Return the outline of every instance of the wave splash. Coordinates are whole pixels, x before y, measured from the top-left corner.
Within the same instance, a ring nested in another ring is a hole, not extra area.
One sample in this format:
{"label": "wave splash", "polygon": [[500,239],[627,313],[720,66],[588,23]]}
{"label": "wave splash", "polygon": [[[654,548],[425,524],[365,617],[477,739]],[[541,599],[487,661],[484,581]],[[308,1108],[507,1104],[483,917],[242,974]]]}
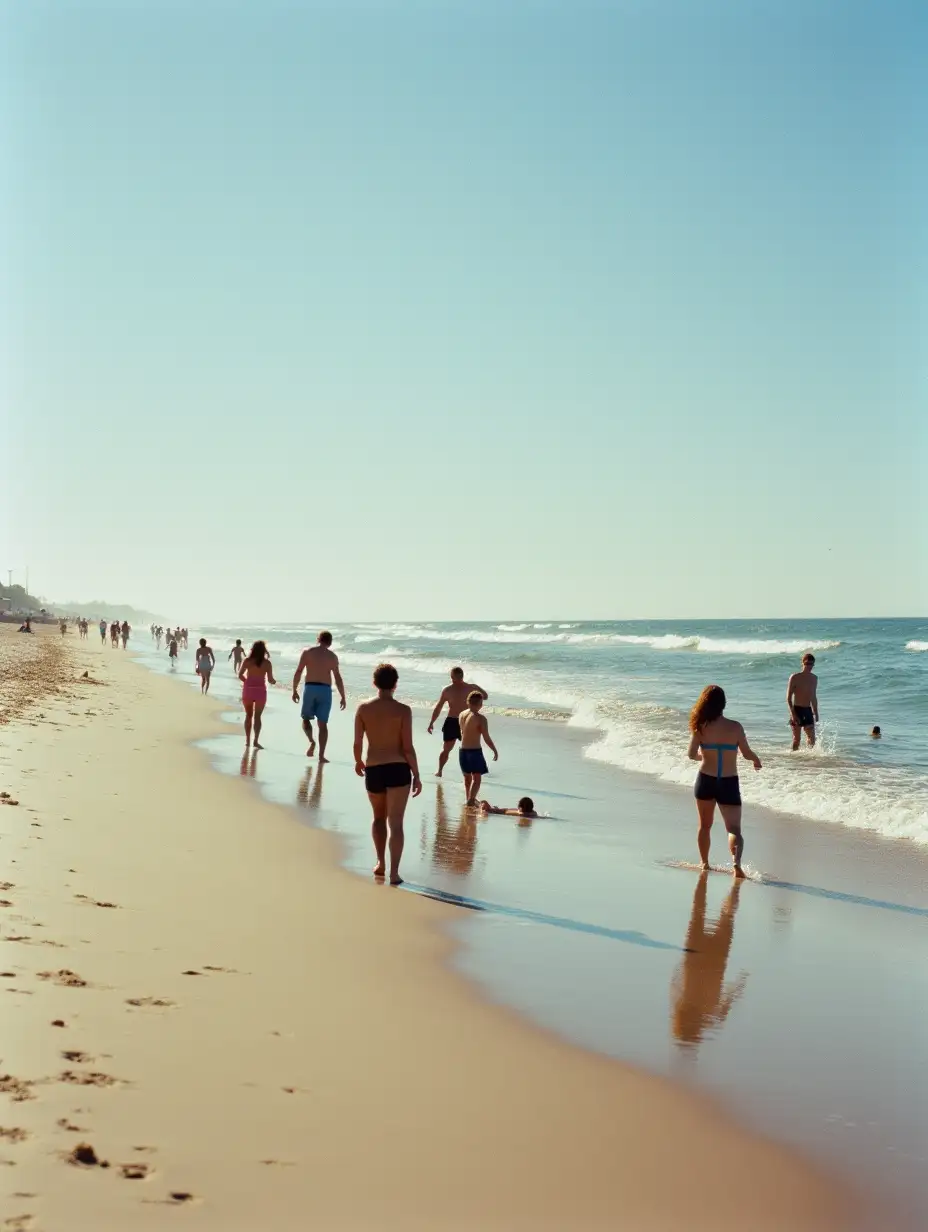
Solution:
{"label": "wave splash", "polygon": [[928,652],[928,642],[915,640],[911,640],[906,644],[905,649],[911,652]]}

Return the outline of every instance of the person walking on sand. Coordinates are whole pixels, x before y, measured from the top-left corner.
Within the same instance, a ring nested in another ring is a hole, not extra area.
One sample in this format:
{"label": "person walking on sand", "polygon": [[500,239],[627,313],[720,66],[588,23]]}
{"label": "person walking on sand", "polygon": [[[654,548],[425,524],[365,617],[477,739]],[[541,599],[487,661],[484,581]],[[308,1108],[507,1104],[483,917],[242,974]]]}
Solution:
{"label": "person walking on sand", "polygon": [[331,650],[332,634],[326,629],[317,634],[317,646],[305,649],[302,653],[293,677],[292,698],[294,703],[300,702],[299,683],[305,672],[301,710],[302,725],[309,742],[307,757],[313,756],[315,749],[312,720],[316,719],[319,731],[319,763],[327,763],[325,755],[328,738],[328,722],[332,705],[332,685],[333,677],[340,696],[340,709],[345,710],[347,702],[337,655]]}
{"label": "person walking on sand", "polygon": [[215,665],[215,657],[205,638],[201,638],[196,653],[196,671],[201,680],[201,693],[205,694],[209,692],[211,673]]}
{"label": "person walking on sand", "polygon": [[245,712],[244,728],[246,739],[246,749],[251,743],[253,729],[254,737],[254,748],[259,750],[263,747],[259,742],[262,724],[262,715],[267,701],[267,684],[277,685],[265,642],[259,639],[253,645],[238,674],[243,686],[242,699]]}
{"label": "person walking on sand", "polygon": [[475,807],[478,802],[478,794],[483,776],[487,774],[488,770],[481,743],[483,739],[494,754],[494,761],[498,760],[498,751],[489,733],[487,719],[481,712],[484,699],[482,691],[474,690],[467,697],[467,708],[461,715],[460,721],[461,733],[461,748],[459,752],[459,762],[464,778],[467,807]]}
{"label": "person walking on sand", "polygon": [[802,670],[791,675],[788,682],[786,697],[793,737],[792,742],[792,752],[800,748],[801,733],[805,732],[808,747],[814,747],[816,742],[815,724],[819,722],[819,715],[817,697],[817,676],[812,672],[815,662],[814,654],[807,652],[802,656]]}
{"label": "person walking on sand", "polygon": [[120,635],[120,627],[119,622],[115,621],[110,625],[111,645],[112,648],[118,648]]}
{"label": "person walking on sand", "polygon": [[[392,664],[380,664],[373,673],[373,683],[378,696],[358,706],[355,718],[354,753],[356,774],[363,777],[373,812],[372,834],[377,860],[373,873],[378,878],[385,876],[388,833],[390,861],[389,881],[391,885],[402,885],[399,869],[404,845],[404,816],[411,788],[413,797],[420,795],[422,787],[412,736],[412,713],[410,707],[395,700],[394,693],[400,677]],[[363,743],[366,736],[367,756],[363,757]]]}
{"label": "person walking on sand", "polygon": [[451,684],[444,688],[433,710],[428,728],[428,734],[432,734],[436,722],[444,706],[448,705],[448,715],[442,726],[443,747],[439,757],[439,762],[436,777],[441,778],[445,767],[455,743],[461,739],[460,714],[466,707],[469,694],[476,691],[486,700],[489,694],[478,685],[465,682],[463,669],[455,666],[451,671]]}
{"label": "person walking on sand", "polygon": [[99,622],[99,630],[101,638],[101,644],[105,646],[107,633],[107,623],[105,619],[101,619]]}
{"label": "person walking on sand", "polygon": [[127,621],[123,621],[121,628],[122,649],[126,650],[131,630],[131,627]]}
{"label": "person walking on sand", "polygon": [[236,675],[240,670],[241,664],[246,655],[241,639],[239,637],[236,641],[234,646],[227,657],[227,662],[229,659],[233,660],[233,664]]}
{"label": "person walking on sand", "polygon": [[178,655],[178,644],[176,638],[172,635],[171,635],[168,642],[168,652],[172,670],[175,668]]}
{"label": "person walking on sand", "polygon": [[704,689],[690,715],[689,724],[691,735],[688,751],[689,760],[702,762],[694,788],[699,821],[698,846],[702,871],[708,871],[712,824],[717,803],[728,834],[728,841],[736,877],[743,877],[742,860],[744,844],[741,827],[742,805],[737,767],[738,753],[753,763],[755,771],[762,769],[762,763],[750,747],[742,725],[735,721],[723,717],[726,701],[725,693],[719,685],[709,685]]}

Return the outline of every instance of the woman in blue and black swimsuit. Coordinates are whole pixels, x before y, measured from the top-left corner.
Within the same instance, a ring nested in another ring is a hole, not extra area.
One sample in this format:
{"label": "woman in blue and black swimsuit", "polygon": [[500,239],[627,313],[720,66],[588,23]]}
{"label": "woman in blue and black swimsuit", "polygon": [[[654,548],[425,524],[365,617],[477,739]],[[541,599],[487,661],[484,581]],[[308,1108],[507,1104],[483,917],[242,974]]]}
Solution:
{"label": "woman in blue and black swimsuit", "polygon": [[741,831],[741,797],[737,766],[739,752],[754,765],[755,770],[761,770],[761,761],[749,746],[743,727],[740,723],[723,717],[726,701],[725,693],[719,685],[709,685],[704,689],[691,713],[689,723],[691,734],[688,755],[691,760],[702,762],[694,790],[699,818],[698,845],[702,869],[708,870],[711,832],[715,809],[717,803],[727,830],[736,878],[744,876],[741,864],[744,843]]}

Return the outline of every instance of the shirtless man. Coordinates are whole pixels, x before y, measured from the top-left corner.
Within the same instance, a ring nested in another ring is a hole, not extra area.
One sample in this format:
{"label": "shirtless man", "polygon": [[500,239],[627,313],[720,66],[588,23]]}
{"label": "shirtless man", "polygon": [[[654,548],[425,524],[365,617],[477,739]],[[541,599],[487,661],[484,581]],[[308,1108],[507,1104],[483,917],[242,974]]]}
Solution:
{"label": "shirtless man", "polygon": [[315,740],[313,735],[312,720],[317,719],[319,731],[319,763],[327,763],[325,755],[328,737],[328,722],[332,704],[332,683],[333,677],[340,696],[340,709],[345,710],[347,703],[337,655],[331,650],[332,634],[325,629],[318,634],[317,645],[303,651],[293,678],[292,698],[294,703],[300,702],[299,684],[304,672],[306,678],[303,690],[301,712],[303,729],[309,741],[307,756],[311,757],[315,750]]}
{"label": "shirtless man", "polygon": [[[410,707],[396,701],[394,696],[399,674],[391,664],[380,664],[373,674],[373,681],[378,696],[359,705],[355,719],[354,755],[356,774],[363,776],[373,812],[372,833],[377,860],[374,877],[384,877],[388,830],[389,834],[390,870],[389,879],[391,885],[401,885],[399,867],[404,845],[404,815],[411,789],[413,797],[420,795],[422,787],[412,736],[412,713]],[[363,757],[363,740],[367,737],[367,756]]]}
{"label": "shirtless man", "polygon": [[242,662],[246,656],[246,652],[242,644],[242,640],[237,638],[234,646],[227,657],[227,659],[232,659],[234,663],[235,674],[238,675]]}
{"label": "shirtless man", "polygon": [[108,627],[105,620],[101,619],[99,623],[99,628],[101,639],[101,644],[105,645]]}
{"label": "shirtless man", "polygon": [[460,714],[466,707],[469,693],[477,691],[485,701],[489,696],[481,687],[464,681],[464,672],[462,668],[456,667],[451,670],[451,684],[444,688],[433,711],[427,733],[432,734],[436,722],[445,704],[447,704],[449,713],[442,727],[443,746],[435,776],[440,779],[454,745],[461,737]]}
{"label": "shirtless man", "polygon": [[127,621],[124,621],[121,626],[121,636],[122,644],[124,651],[127,647],[127,643],[131,632],[131,627]]}
{"label": "shirtless man", "polygon": [[786,700],[790,715],[790,725],[793,730],[792,750],[796,751],[800,748],[801,732],[805,732],[808,745],[813,748],[816,742],[814,725],[819,721],[819,715],[817,697],[817,677],[812,670],[816,659],[809,651],[802,656],[802,671],[791,675],[788,682]]}
{"label": "shirtless man", "polygon": [[459,762],[463,774],[468,807],[475,807],[478,802],[477,797],[483,776],[489,772],[481,745],[483,739],[494,754],[494,761],[498,760],[498,751],[489,734],[486,717],[480,713],[484,699],[481,691],[473,690],[467,697],[467,708],[461,716],[461,748],[459,754]]}

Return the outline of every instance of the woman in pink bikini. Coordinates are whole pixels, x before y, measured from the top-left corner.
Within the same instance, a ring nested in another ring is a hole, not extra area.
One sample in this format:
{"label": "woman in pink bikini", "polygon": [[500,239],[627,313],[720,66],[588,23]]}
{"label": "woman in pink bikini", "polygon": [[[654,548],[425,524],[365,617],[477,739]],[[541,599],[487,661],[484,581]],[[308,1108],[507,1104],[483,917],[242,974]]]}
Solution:
{"label": "woman in pink bikini", "polygon": [[251,744],[252,726],[254,730],[254,749],[261,749],[259,738],[261,730],[261,716],[267,700],[267,684],[276,685],[271,663],[264,641],[259,640],[254,643],[249,654],[242,664],[238,675],[243,684],[242,700],[245,712],[244,726],[246,738],[246,748]]}

